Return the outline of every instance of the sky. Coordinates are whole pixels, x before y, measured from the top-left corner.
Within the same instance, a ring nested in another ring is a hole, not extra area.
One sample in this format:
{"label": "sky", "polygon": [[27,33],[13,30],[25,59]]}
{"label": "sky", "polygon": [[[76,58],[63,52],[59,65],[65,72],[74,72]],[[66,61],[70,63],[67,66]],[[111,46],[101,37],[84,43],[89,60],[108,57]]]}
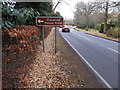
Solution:
{"label": "sky", "polygon": [[[66,19],[73,19],[74,17],[75,6],[77,2],[81,1],[83,0],[63,0],[62,3],[60,3],[57,7],[55,11],[59,11],[62,16]],[[57,5],[55,4],[59,1],[57,0],[52,0],[54,1],[54,5]],[[64,1],[65,1],[65,2],[64,3]]]}
{"label": "sky", "polygon": [[[60,0],[62,1],[57,7],[55,11],[59,11],[62,16],[67,20],[69,19],[73,19],[74,18],[75,6],[78,2],[82,2],[80,1],[87,2],[91,0]],[[54,4],[55,6],[59,0],[53,0]],[[92,1],[93,1],[94,0],[92,0]]]}
{"label": "sky", "polygon": [[[60,12],[61,15],[64,17],[64,19],[69,20],[69,19],[73,19],[74,18],[75,6],[79,2],[83,1],[83,2],[91,2],[91,1],[94,2],[94,1],[102,1],[102,0],[61,0],[62,2],[57,6],[56,10],[54,10]],[[59,0],[53,0],[55,6]],[[116,1],[116,0],[112,0],[112,1]],[[104,0],[103,0],[104,1]]]}

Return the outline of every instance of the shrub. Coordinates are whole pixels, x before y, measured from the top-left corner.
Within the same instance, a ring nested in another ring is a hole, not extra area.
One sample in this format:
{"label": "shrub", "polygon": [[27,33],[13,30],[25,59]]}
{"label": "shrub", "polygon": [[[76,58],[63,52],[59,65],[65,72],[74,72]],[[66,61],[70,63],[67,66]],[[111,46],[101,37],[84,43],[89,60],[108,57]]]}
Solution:
{"label": "shrub", "polygon": [[99,30],[100,30],[100,26],[102,25],[98,24],[94,26],[94,29]]}
{"label": "shrub", "polygon": [[3,19],[2,24],[2,29],[9,29],[17,25],[34,25],[36,24],[35,19],[38,16],[51,16],[51,13],[52,7],[51,3],[47,2],[38,2],[40,3],[33,2],[35,3],[31,2],[17,2],[15,3],[11,1],[7,2],[2,2],[2,21]]}
{"label": "shrub", "polygon": [[120,38],[120,31],[112,29],[108,30],[106,34],[108,37],[119,38]]}

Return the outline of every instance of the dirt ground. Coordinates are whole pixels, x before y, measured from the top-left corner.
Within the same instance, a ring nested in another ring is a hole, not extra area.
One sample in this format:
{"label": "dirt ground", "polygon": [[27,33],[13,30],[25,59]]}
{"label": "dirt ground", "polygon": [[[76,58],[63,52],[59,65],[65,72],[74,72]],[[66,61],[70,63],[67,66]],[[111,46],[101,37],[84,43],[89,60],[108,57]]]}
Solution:
{"label": "dirt ground", "polygon": [[16,68],[17,62],[16,64],[13,68],[12,74],[10,74],[10,77],[13,77],[12,80],[8,77],[5,78],[6,82],[5,80],[4,82],[9,84],[3,87],[7,88],[11,87],[20,88],[102,88],[101,84],[99,83],[95,77],[90,71],[90,70],[86,65],[67,43],[65,41],[58,33],[57,36],[57,52],[55,55],[54,48],[54,28],[50,33],[45,40],[45,52],[42,52],[42,48],[41,45],[39,46],[38,51],[35,56],[36,57],[31,57],[33,58],[32,62],[28,63],[24,63],[27,65],[22,65],[25,67],[23,67],[19,65],[17,66],[21,68],[14,72],[14,68]]}
{"label": "dirt ground", "polygon": [[54,31],[53,29],[45,41],[45,52],[42,52],[38,50],[38,52],[35,58],[36,58],[32,64],[31,63],[28,75],[22,80],[26,80],[28,84],[27,88],[101,88],[101,86],[99,82],[97,81],[89,70],[76,54],[68,45],[61,37],[60,35],[57,35],[57,41],[58,39],[57,48],[57,52],[55,55],[54,50]]}

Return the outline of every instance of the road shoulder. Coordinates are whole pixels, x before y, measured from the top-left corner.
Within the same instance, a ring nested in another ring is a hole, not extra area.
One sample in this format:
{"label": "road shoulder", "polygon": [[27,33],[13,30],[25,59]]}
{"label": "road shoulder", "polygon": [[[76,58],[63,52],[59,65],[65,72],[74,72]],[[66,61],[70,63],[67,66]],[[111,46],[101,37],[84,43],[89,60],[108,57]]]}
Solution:
{"label": "road shoulder", "polygon": [[[75,82],[75,87],[82,88],[100,88],[102,87],[91,71],[78,55],[69,45],[63,38],[59,33],[58,36],[58,52],[60,52],[60,57],[62,57],[59,61],[62,66],[64,66],[64,70],[65,68],[70,77],[70,79],[74,84]],[[64,62],[66,63],[63,63]]]}
{"label": "road shoulder", "polygon": [[38,52],[35,57],[33,61],[28,68],[28,72],[25,75],[21,76],[22,80],[21,82],[25,82],[26,83],[24,87],[27,88],[96,88],[102,88],[101,84],[100,84],[91,72],[90,70],[84,63],[80,58],[58,33],[57,36],[57,52],[55,55],[54,48],[54,28],[45,40],[45,52],[41,52],[38,48]]}

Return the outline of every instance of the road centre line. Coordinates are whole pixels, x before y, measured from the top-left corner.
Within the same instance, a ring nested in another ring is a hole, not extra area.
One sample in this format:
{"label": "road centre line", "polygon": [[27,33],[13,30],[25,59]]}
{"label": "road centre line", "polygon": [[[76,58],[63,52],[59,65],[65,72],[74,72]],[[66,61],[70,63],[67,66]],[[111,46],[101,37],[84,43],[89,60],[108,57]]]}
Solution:
{"label": "road centre line", "polygon": [[[120,53],[120,52],[111,48],[108,48],[108,49],[113,51],[117,53]],[[91,41],[91,40],[83,36],[78,35],[81,37],[83,37],[83,38],[88,40]],[[105,46],[99,45],[100,46],[104,47]],[[106,48],[107,48],[107,47],[106,46]]]}
{"label": "road centre line", "polygon": [[67,42],[75,51],[84,61],[93,71],[100,79],[106,86],[107,88],[111,88],[110,90],[113,90],[112,87],[106,82],[108,81],[104,81],[106,80],[94,69],[84,57],[76,50],[72,44],[70,44],[68,40],[62,35]]}
{"label": "road centre line", "polygon": [[75,33],[74,31],[73,33],[87,40],[91,41],[91,40],[85,37]]}
{"label": "road centre line", "polygon": [[113,51],[117,53],[120,53],[120,52],[111,48],[108,48],[108,49]]}
{"label": "road centre line", "polygon": [[74,31],[73,33],[89,41],[93,41],[85,37],[75,33]]}
{"label": "road centre line", "polygon": [[100,46],[108,49],[117,53],[120,53],[120,52],[111,48],[106,47],[102,45],[98,45]]}
{"label": "road centre line", "polygon": [[91,40],[83,36],[79,35],[78,36],[82,37],[87,40],[91,41]]}

